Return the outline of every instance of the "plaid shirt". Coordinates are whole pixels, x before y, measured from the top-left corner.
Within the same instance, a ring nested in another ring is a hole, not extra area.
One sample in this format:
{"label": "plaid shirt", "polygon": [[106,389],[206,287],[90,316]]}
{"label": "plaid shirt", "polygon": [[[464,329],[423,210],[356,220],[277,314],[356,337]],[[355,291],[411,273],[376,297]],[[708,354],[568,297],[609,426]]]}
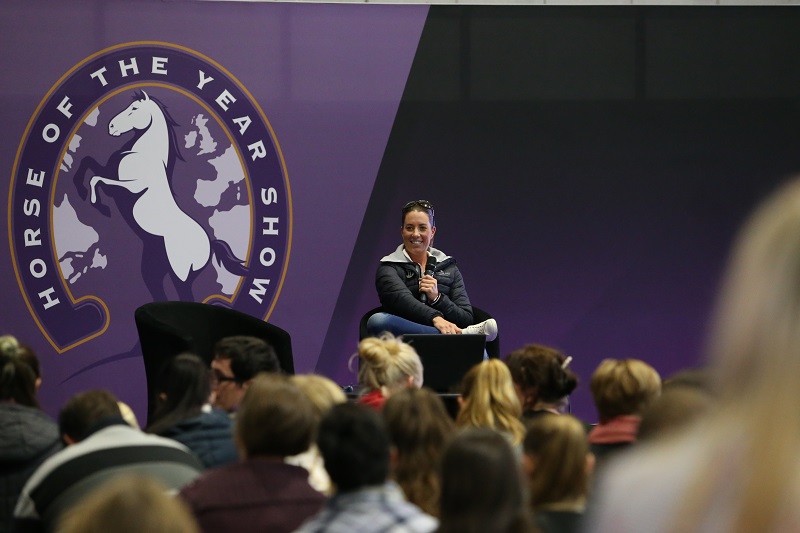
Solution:
{"label": "plaid shirt", "polygon": [[392,481],[383,485],[364,488],[356,491],[338,494],[328,499],[321,512],[302,525],[295,533],[428,533],[434,531],[438,526],[437,520],[421,511],[418,507],[406,501],[400,488]]}

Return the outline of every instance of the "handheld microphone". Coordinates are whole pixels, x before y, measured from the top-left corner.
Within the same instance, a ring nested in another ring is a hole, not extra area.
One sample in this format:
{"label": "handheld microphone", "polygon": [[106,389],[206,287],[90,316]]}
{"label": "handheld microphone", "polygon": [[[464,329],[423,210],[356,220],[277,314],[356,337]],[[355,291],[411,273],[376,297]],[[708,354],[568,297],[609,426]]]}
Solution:
{"label": "handheld microphone", "polygon": [[[433,275],[437,261],[437,259],[429,255],[426,265],[424,275]],[[427,304],[427,294],[423,292],[420,292],[419,299],[423,304]]]}

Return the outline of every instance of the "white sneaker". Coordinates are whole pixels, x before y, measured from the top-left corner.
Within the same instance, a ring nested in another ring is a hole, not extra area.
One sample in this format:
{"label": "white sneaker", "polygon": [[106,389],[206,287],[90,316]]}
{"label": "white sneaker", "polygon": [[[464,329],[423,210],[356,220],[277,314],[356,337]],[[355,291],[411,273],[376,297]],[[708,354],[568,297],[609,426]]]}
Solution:
{"label": "white sneaker", "polygon": [[496,319],[489,319],[480,323],[472,325],[462,329],[462,334],[479,334],[487,336],[486,342],[490,342],[497,338],[498,330]]}

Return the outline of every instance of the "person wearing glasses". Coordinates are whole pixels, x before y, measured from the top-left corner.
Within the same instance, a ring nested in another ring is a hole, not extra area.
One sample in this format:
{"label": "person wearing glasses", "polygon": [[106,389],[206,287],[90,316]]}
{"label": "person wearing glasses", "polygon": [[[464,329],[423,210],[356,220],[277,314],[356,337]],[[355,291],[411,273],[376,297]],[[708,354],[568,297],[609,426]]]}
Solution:
{"label": "person wearing glasses", "polygon": [[262,339],[250,336],[229,336],[218,341],[214,347],[214,358],[211,363],[212,379],[212,404],[216,407],[232,414],[237,411],[246,391],[253,379],[259,372],[276,373],[281,373],[280,365],[274,349],[271,345]]}
{"label": "person wearing glasses", "polygon": [[474,325],[473,311],[465,287],[464,281],[454,258],[431,246],[436,230],[433,205],[425,200],[414,200],[402,207],[402,220],[401,235],[403,241],[394,252],[381,259],[376,278],[376,287],[384,312],[374,314],[368,319],[367,327],[370,334],[374,336],[387,331],[396,335],[433,333],[452,334],[482,334],[487,336],[487,343],[497,337],[497,323],[493,318]]}

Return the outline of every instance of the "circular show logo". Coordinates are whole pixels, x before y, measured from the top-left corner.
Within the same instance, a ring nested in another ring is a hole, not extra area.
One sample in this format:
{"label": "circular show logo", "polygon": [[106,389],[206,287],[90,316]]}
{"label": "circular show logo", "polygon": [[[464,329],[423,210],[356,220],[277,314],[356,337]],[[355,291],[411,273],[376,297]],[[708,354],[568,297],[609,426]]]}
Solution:
{"label": "circular show logo", "polygon": [[100,335],[108,328],[111,311],[124,310],[155,300],[204,301],[226,306],[266,319],[276,303],[288,264],[292,224],[289,182],[277,139],[263,111],[247,89],[221,65],[187,48],[163,42],[136,42],[110,47],[82,61],[61,78],[46,95],[32,116],[18,150],[11,179],[9,230],[11,253],[18,282],[32,316],[53,347],[60,353]]}

